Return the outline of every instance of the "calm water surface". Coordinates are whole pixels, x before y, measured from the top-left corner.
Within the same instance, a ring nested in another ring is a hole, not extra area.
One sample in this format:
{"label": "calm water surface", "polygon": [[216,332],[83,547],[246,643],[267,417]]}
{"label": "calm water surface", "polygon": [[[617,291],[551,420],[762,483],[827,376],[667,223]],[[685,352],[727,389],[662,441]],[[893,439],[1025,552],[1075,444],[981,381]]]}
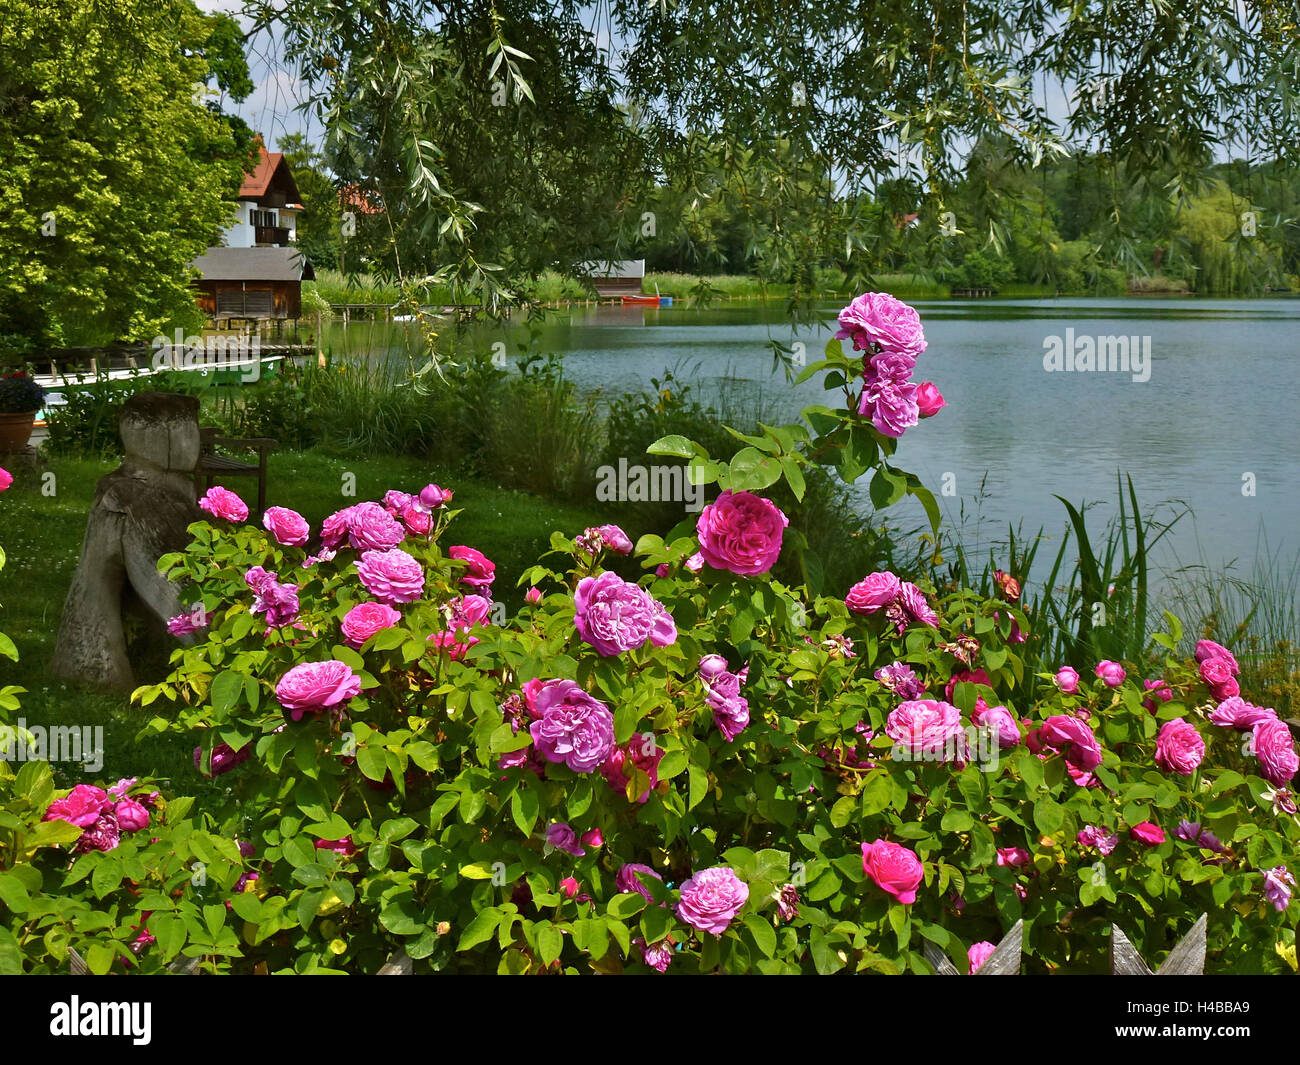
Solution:
{"label": "calm water surface", "polygon": [[[1082,299],[918,302],[929,346],[918,363],[917,377],[936,382],[950,406],[903,437],[894,460],[939,493],[946,474],[957,493],[940,499],[949,523],[961,526],[968,545],[985,548],[1004,537],[1008,523],[1059,534],[1066,514],[1054,495],[1098,503],[1089,520],[1099,528],[1114,511],[1117,471],[1131,475],[1144,510],[1158,505],[1167,516],[1178,503],[1192,508],[1157,557],[1164,566],[1199,561],[1249,574],[1266,536],[1269,551],[1289,559],[1300,549],[1300,423],[1296,371],[1300,357],[1300,300]],[[587,308],[556,317],[541,331],[541,350],[562,353],[567,374],[582,386],[615,394],[649,385],[668,368],[706,397],[720,393],[765,405],[770,415],[793,420],[802,406],[826,401],[817,381],[794,388],[773,365],[770,341],[805,344],[808,361],[818,358],[833,329],[833,304],[821,325],[793,329],[781,306],[737,303],[718,308]],[[1118,372],[1049,372],[1043,367],[1047,337],[1065,337],[1069,328],[1076,338],[1117,335],[1150,338],[1149,380]],[[910,499],[888,511],[892,525],[913,528],[925,519]],[[505,329],[482,327],[483,344],[507,338]]]}

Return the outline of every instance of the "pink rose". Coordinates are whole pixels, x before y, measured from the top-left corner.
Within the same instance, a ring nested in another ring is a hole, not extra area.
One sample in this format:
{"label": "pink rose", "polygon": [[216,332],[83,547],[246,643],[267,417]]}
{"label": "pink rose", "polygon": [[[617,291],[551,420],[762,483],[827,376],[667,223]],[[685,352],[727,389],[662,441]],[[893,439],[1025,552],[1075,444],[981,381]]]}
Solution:
{"label": "pink rose", "polygon": [[414,502],[399,509],[397,516],[407,531],[418,536],[427,536],[432,528],[432,521],[430,513]]}
{"label": "pink rose", "polygon": [[1098,826],[1086,826],[1077,835],[1077,841],[1084,846],[1095,847],[1102,856],[1107,856],[1114,850],[1118,843],[1118,834],[1110,833]]}
{"label": "pink rose", "polygon": [[42,818],[43,821],[62,820],[78,827],[85,828],[95,824],[99,819],[101,814],[110,810],[112,806],[105,791],[93,785],[79,784],[74,787],[68,795],[51,803]]}
{"label": "pink rose", "polygon": [[306,543],[310,534],[310,526],[302,516],[291,509],[280,507],[269,507],[263,517],[263,524],[281,546],[300,546]]}
{"label": "pink rose", "polygon": [[1269,719],[1260,722],[1254,726],[1250,745],[1252,753],[1259,759],[1262,776],[1277,787],[1285,786],[1300,769],[1300,758],[1287,724],[1279,719]]}
{"label": "pink rose", "polygon": [[964,761],[965,747],[960,711],[949,703],[932,700],[912,700],[901,703],[887,718],[885,732],[898,748],[913,758],[927,757],[937,760]]}
{"label": "pink rose", "polygon": [[1205,754],[1205,743],[1193,725],[1183,717],[1164,722],[1158,733],[1155,756],[1156,765],[1164,771],[1190,776],[1200,764]]}
{"label": "pink rose", "polygon": [[615,878],[615,886],[620,893],[628,893],[635,892],[640,894],[649,902],[653,902],[653,894],[650,888],[645,885],[642,878],[647,876],[662,882],[662,876],[651,867],[643,864],[635,863],[626,863],[620,867]]}
{"label": "pink rose", "polygon": [[728,570],[739,575],[753,576],[768,572],[776,562],[781,549],[784,528],[788,525],[788,519],[771,501],[746,492],[725,491],[702,511],[697,521],[697,531],[702,559],[715,569]]}
{"label": "pink rose", "polygon": [[553,822],[546,829],[546,842],[549,847],[564,851],[576,857],[583,857],[587,851],[579,844],[577,836],[571,826],[564,822]]}
{"label": "pink rose", "polygon": [[338,549],[347,537],[350,522],[354,507],[346,507],[328,516],[321,525],[321,541],[324,548],[332,551]]}
{"label": "pink rose", "polygon": [[861,615],[869,615],[887,607],[901,596],[902,586],[900,579],[890,571],[879,571],[869,575],[852,587],[845,599],[846,605],[851,613]]}
{"label": "pink rose", "polygon": [[385,603],[365,602],[352,607],[344,617],[341,624],[342,633],[348,646],[359,649],[367,640],[377,632],[397,624],[402,616],[399,611]]}
{"label": "pink rose", "polygon": [[425,580],[424,573],[418,561],[405,551],[396,548],[384,551],[374,550],[364,552],[356,564],[359,577],[368,592],[378,600],[392,605],[413,602],[422,597]]}
{"label": "pink rose", "polygon": [[1112,688],[1116,688],[1123,684],[1127,673],[1119,663],[1109,660],[1104,660],[1095,667],[1095,672],[1105,685]]}
{"label": "pink rose", "polygon": [[386,551],[394,548],[405,539],[406,532],[402,525],[379,504],[372,502],[362,502],[350,508],[347,523],[349,545],[359,552]]}
{"label": "pink rose", "polygon": [[704,870],[695,874],[682,884],[676,911],[679,918],[699,931],[721,935],[744,906],[749,896],[749,887],[729,868],[721,866]]}
{"label": "pink rose", "polygon": [[317,839],[314,843],[314,848],[333,852],[345,858],[349,858],[357,853],[357,848],[349,835],[337,840]]}
{"label": "pink rose", "polygon": [[454,495],[453,491],[443,489],[437,485],[431,483],[421,490],[418,498],[420,504],[429,510],[436,509],[450,503]]}
{"label": "pink rose", "polygon": [[900,599],[903,607],[912,618],[919,623],[932,627],[937,627],[939,619],[937,614],[930,607],[924,595],[916,585],[903,581],[901,585]]}
{"label": "pink rose", "polygon": [[582,834],[580,838],[581,843],[594,849],[598,849],[603,846],[603,834],[599,828],[592,828]]}
{"label": "pink rose", "polygon": [[998,848],[996,852],[997,856],[996,862],[997,866],[1005,866],[1016,868],[1027,865],[1031,862],[1032,856],[1025,848],[1012,846],[1014,847]]}
{"label": "pink rose", "polygon": [[236,494],[220,486],[212,486],[198,502],[199,508],[219,518],[234,522],[247,520],[249,507]]}
{"label": "pink rose", "polygon": [[606,524],[598,528],[603,544],[612,551],[620,555],[629,555],[633,549],[633,545],[630,539],[618,525]]}
{"label": "pink rose", "polygon": [[315,712],[347,702],[360,692],[360,678],[343,662],[330,660],[321,662],[309,662],[296,665],[283,675],[276,686],[276,697],[294,721],[300,720],[304,712]]}
{"label": "pink rose", "polygon": [[580,637],[603,656],[613,656],[642,647],[649,640],[656,621],[656,604],[652,597],[639,586],[626,581],[610,570],[593,577],[585,577],[579,583],[575,592],[575,626]]}
{"label": "pink rose", "polygon": [[918,386],[916,397],[920,418],[929,418],[937,414],[947,404],[935,385],[930,382],[924,382]]}
{"label": "pink rose", "polygon": [[1228,662],[1232,676],[1237,676],[1239,672],[1239,666],[1234,656],[1228,649],[1213,641],[1207,640],[1201,640],[1196,644],[1194,655],[1196,662],[1201,663],[1213,658],[1220,658]]}
{"label": "pink rose", "polygon": [[987,941],[982,941],[971,945],[968,951],[969,970],[967,974],[975,974],[988,958],[996,949],[995,944]]}
{"label": "pink rose", "polygon": [[697,573],[704,567],[704,558],[702,553],[697,551],[684,561],[683,565],[688,571],[693,573]]}
{"label": "pink rose", "polygon": [[1049,718],[1042,727],[1040,737],[1044,745],[1061,752],[1068,763],[1083,772],[1089,772],[1101,764],[1103,758],[1100,748],[1092,731],[1084,722],[1070,715],[1056,715]]}
{"label": "pink rose", "polygon": [[861,847],[864,871],[879,888],[892,895],[901,903],[907,905],[915,902],[917,888],[924,876],[924,865],[912,850],[891,842],[879,839],[872,843],[863,843]]}
{"label": "pink rose", "polygon": [[465,574],[461,578],[461,582],[477,587],[489,587],[495,578],[495,564],[478,550],[462,545],[451,546],[448,552],[449,558],[465,562],[467,566]]}
{"label": "pink rose", "polygon": [[1008,748],[1018,746],[1021,736],[1019,726],[1015,718],[1005,706],[996,706],[990,707],[978,705],[971,716],[972,723],[980,727],[988,729],[996,734],[1000,748]]}
{"label": "pink rose", "polygon": [[839,312],[838,318],[841,328],[836,334],[837,339],[851,338],[856,350],[865,350],[868,344],[878,345],[883,352],[904,355],[914,361],[927,347],[919,317],[915,309],[887,294],[869,292],[856,297],[850,304]]}
{"label": "pink rose", "polygon": [[130,798],[125,798],[115,804],[113,808],[113,813],[121,830],[131,832],[141,831],[149,826],[150,816],[148,809],[140,803]]}
{"label": "pink rose", "polygon": [[560,889],[567,899],[571,899],[575,897],[580,889],[580,884],[575,878],[570,876],[562,879],[559,884]]}
{"label": "pink rose", "polygon": [[525,595],[525,601],[530,604],[535,604],[541,601],[542,594],[539,588],[534,586],[529,588]]}
{"label": "pink rose", "polygon": [[0,491],[6,490],[13,484],[13,476],[5,469],[0,466]]}
{"label": "pink rose", "polygon": [[588,773],[598,769],[605,761],[614,747],[614,716],[605,704],[593,698],[571,680],[551,680],[542,685],[536,696],[536,719],[530,726],[530,733],[537,747],[548,762],[564,762],[573,772]]}
{"label": "pink rose", "polygon": [[1135,840],[1147,846],[1156,846],[1164,843],[1166,839],[1164,831],[1161,827],[1150,822],[1143,822],[1130,828],[1130,837]]}
{"label": "pink rose", "polygon": [[671,937],[667,937],[663,940],[654,944],[647,944],[643,938],[635,937],[631,943],[640,950],[644,964],[662,974],[666,971],[674,957],[673,943]]}
{"label": "pink rose", "polygon": [[1054,683],[1063,694],[1076,694],[1079,690],[1079,673],[1069,666],[1064,666],[1059,669],[1054,678]]}
{"label": "pink rose", "polygon": [[1162,679],[1148,680],[1143,681],[1144,690],[1154,693],[1143,700],[1143,706],[1154,714],[1158,711],[1157,702],[1167,702],[1173,699],[1173,691]]}
{"label": "pink rose", "polygon": [[1200,676],[1209,687],[1215,688],[1225,684],[1233,678],[1235,671],[1231,662],[1221,657],[1212,657],[1200,661],[1199,670]]}
{"label": "pink rose", "polygon": [[916,398],[918,386],[908,383],[900,383],[887,377],[864,383],[858,409],[859,415],[870,419],[876,430],[885,436],[896,439],[902,436],[905,431],[918,423],[920,415]]}
{"label": "pink rose", "polygon": [[1236,696],[1224,699],[1210,714],[1209,718],[1211,722],[1221,727],[1232,728],[1241,731],[1251,731],[1259,722],[1276,718],[1276,711],[1271,708],[1255,706]]}

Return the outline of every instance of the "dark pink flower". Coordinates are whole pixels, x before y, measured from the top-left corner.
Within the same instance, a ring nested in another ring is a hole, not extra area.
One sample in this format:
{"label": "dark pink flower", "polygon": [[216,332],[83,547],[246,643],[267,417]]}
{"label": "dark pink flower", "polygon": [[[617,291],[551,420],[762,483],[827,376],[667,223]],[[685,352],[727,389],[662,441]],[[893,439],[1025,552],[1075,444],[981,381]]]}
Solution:
{"label": "dark pink flower", "polygon": [[280,507],[269,507],[263,517],[263,525],[272,535],[278,543],[284,546],[300,546],[306,543],[310,534],[310,526],[302,516],[291,509]]}
{"label": "dark pink flower", "polygon": [[924,865],[914,852],[908,848],[879,838],[873,843],[863,843],[861,847],[864,871],[878,887],[892,895],[902,904],[909,905],[915,902],[917,889],[924,876]]}
{"label": "dark pink flower", "polygon": [[934,384],[930,382],[923,382],[918,386],[916,397],[920,418],[929,418],[937,414],[946,404],[942,395]]}
{"label": "dark pink flower", "polygon": [[490,587],[495,577],[495,564],[478,550],[462,545],[451,546],[447,557],[467,563],[466,573],[461,577],[462,582],[477,587]]}
{"label": "dark pink flower", "polygon": [[1228,665],[1232,675],[1237,676],[1239,672],[1239,667],[1234,655],[1226,648],[1216,642],[1208,640],[1200,640],[1196,645],[1194,652],[1195,659],[1199,664],[1213,658],[1223,659]]}
{"label": "dark pink flower", "polygon": [[1183,717],[1164,722],[1158,733],[1155,754],[1155,764],[1164,771],[1190,776],[1200,764],[1205,754],[1205,743],[1193,725]]}
{"label": "dark pink flower", "polygon": [[42,817],[42,821],[63,820],[75,826],[84,828],[94,825],[102,814],[113,808],[106,791],[93,785],[79,784],[74,787],[68,795],[51,803]]}
{"label": "dark pink flower", "polygon": [[570,680],[552,680],[543,684],[535,699],[540,720],[532,722],[530,730],[534,743],[549,762],[562,762],[575,772],[588,773],[598,769],[605,761],[614,746],[613,716],[606,705],[595,699]]}
{"label": "dark pink flower", "polygon": [[751,493],[724,491],[715,501],[704,508],[696,523],[702,559],[715,569],[727,570],[740,575],[756,576],[768,572],[776,562],[781,549],[784,530],[789,520],[774,503]]}
{"label": "dark pink flower", "polygon": [[241,522],[247,519],[249,511],[247,506],[238,495],[220,486],[214,485],[208,489],[204,496],[198,501],[199,508],[218,518],[233,522]]}
{"label": "dark pink flower", "polygon": [[749,888],[729,867],[721,866],[699,871],[682,884],[676,911],[679,918],[699,931],[721,935],[744,906],[749,896]]}
{"label": "dark pink flower", "polygon": [[113,814],[120,828],[125,831],[130,832],[140,831],[149,826],[150,820],[150,813],[141,803],[129,798],[125,798],[115,804],[113,808]]}
{"label": "dark pink flower", "polygon": [[360,692],[360,679],[347,664],[336,660],[297,664],[283,675],[276,686],[276,696],[295,721],[300,720],[304,712],[316,712],[345,703]]}
{"label": "dark pink flower", "polygon": [[883,609],[900,598],[903,584],[896,575],[888,571],[879,571],[864,578],[851,588],[845,600],[846,605],[851,614],[868,615]]}
{"label": "dark pink flower", "polygon": [[971,945],[968,949],[968,961],[969,965],[968,974],[975,974],[988,958],[997,949],[994,943],[987,941],[982,941]]}
{"label": "dark pink flower", "polygon": [[1251,752],[1259,759],[1262,776],[1275,786],[1285,786],[1300,769],[1300,759],[1293,739],[1286,723],[1277,719],[1268,719],[1260,722],[1254,726],[1250,743]]}
{"label": "dark pink flower", "polygon": [[1143,822],[1131,828],[1129,833],[1131,838],[1148,846],[1156,846],[1162,844],[1166,841],[1164,830],[1159,826],[1151,822]]}
{"label": "dark pink flower", "polygon": [[359,649],[368,639],[381,630],[394,626],[400,621],[402,616],[399,611],[385,603],[365,602],[352,607],[341,621],[341,629],[346,645]]}
{"label": "dark pink flower", "polygon": [[1101,750],[1091,729],[1077,718],[1069,715],[1056,715],[1049,718],[1042,727],[1040,737],[1044,745],[1061,752],[1068,763],[1085,772],[1089,772],[1101,764],[1103,758]]}
{"label": "dark pink flower", "polygon": [[905,356],[913,362],[927,347],[918,313],[915,309],[888,294],[868,292],[856,297],[850,304],[839,312],[838,318],[841,328],[836,334],[837,339],[851,338],[855,349],[864,350],[870,345],[877,345],[882,352]]}
{"label": "dark pink flower", "polygon": [[359,577],[368,592],[378,600],[391,605],[414,602],[422,597],[426,578],[419,562],[408,553],[397,548],[386,550],[364,551],[356,565]]}

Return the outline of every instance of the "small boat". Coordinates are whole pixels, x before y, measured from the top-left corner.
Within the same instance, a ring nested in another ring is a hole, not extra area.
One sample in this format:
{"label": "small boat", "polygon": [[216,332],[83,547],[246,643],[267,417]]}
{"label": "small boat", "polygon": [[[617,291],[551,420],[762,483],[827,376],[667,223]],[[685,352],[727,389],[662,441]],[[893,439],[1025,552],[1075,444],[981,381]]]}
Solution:
{"label": "small boat", "polygon": [[621,299],[622,305],[638,305],[659,306],[662,298],[657,295],[622,295]]}

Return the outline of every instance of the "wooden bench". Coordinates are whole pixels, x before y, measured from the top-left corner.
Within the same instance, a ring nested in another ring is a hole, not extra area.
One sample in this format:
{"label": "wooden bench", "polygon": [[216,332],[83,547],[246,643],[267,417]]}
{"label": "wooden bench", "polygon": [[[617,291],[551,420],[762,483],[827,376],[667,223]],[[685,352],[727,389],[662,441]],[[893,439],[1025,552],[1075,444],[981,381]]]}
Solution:
{"label": "wooden bench", "polygon": [[[196,493],[201,496],[214,484],[226,477],[235,476],[256,477],[258,482],[257,501],[257,518],[261,518],[266,509],[267,467],[267,454],[278,446],[277,441],[267,438],[232,438],[218,436],[215,427],[200,427],[201,444],[200,455],[195,472]],[[218,448],[245,452],[256,451],[258,456],[257,463],[244,462],[219,453]]]}

